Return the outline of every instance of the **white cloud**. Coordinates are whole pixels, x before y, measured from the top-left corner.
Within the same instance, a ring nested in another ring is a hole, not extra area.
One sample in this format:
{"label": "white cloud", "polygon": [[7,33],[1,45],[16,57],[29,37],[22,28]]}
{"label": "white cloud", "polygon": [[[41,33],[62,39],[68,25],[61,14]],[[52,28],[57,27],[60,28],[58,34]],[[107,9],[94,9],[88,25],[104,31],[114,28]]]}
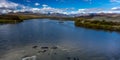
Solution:
{"label": "white cloud", "polygon": [[110,2],[113,2],[120,3],[120,0],[110,0]]}
{"label": "white cloud", "polygon": [[79,14],[83,13],[81,14],[94,13],[120,13],[120,11],[117,10],[120,9],[119,7],[114,7],[110,9],[107,10],[98,8],[91,8],[87,9],[86,7],[86,9],[82,9],[74,10],[75,9],[71,10],[71,8],[67,8],[63,9],[55,8],[49,6],[45,4],[41,6],[44,6],[41,8],[31,8],[19,10],[20,11],[22,12],[27,11],[31,11],[35,13],[44,13],[42,14],[51,13],[55,13],[68,14]]}
{"label": "white cloud", "polygon": [[47,7],[49,6],[45,4],[42,5],[44,8]]}
{"label": "white cloud", "polygon": [[72,11],[68,13],[71,14],[77,14],[84,13],[82,14],[91,13],[98,13],[99,11],[103,11],[105,9],[95,8],[90,8],[88,9],[79,9],[76,11]]}
{"label": "white cloud", "polygon": [[11,8],[9,9],[14,8],[15,8],[19,5],[16,3],[15,3],[5,0],[0,0],[0,8]]}
{"label": "white cloud", "polygon": [[[42,8],[35,8],[29,7],[16,3],[6,0],[0,0],[0,12],[6,13],[7,12],[12,12],[10,11],[14,10],[14,12],[20,12],[31,11],[35,13],[56,13],[69,14],[74,14],[87,13],[103,13],[101,12],[108,13],[120,13],[120,7],[114,7],[108,10],[97,8],[91,8],[87,9],[89,8],[83,9],[74,10],[74,8],[67,8],[63,9],[50,7],[49,5],[44,4],[43,3]],[[120,0],[111,0],[111,2],[116,2],[120,1]],[[41,5],[39,3],[35,3],[35,6]],[[93,1],[91,0],[84,0],[87,1]],[[18,10],[17,8],[22,8]],[[27,0],[29,1],[31,0]]]}
{"label": "white cloud", "polygon": [[21,9],[25,9],[26,7],[26,6],[16,3],[6,0],[0,0],[0,13],[7,13],[12,11],[13,10],[17,10],[18,8]]}
{"label": "white cloud", "polygon": [[115,7],[111,8],[111,10],[116,11],[120,11],[120,7]]}
{"label": "white cloud", "polygon": [[39,3],[35,3],[35,6],[39,6],[40,4]]}
{"label": "white cloud", "polygon": [[0,0],[0,8],[11,9],[21,8],[25,8],[25,6],[20,4],[15,3],[7,0]]}
{"label": "white cloud", "polygon": [[45,4],[41,6],[44,6],[41,8],[31,8],[30,10],[35,13],[66,13],[65,10],[66,9],[61,9],[49,7],[49,6]]}

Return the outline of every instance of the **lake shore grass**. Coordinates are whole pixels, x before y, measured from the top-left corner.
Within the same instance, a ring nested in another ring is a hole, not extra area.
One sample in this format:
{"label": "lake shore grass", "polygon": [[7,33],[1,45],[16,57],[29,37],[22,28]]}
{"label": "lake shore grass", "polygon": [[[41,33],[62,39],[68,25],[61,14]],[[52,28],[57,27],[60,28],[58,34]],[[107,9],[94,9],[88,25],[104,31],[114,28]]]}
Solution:
{"label": "lake shore grass", "polygon": [[11,23],[9,24],[13,23],[17,23],[21,22],[25,20],[34,19],[48,19],[61,20],[67,21],[68,20],[74,20],[74,18],[70,17],[62,17],[50,16],[42,15],[38,15],[30,14],[32,15],[24,14],[26,15],[20,14],[10,14],[8,15],[0,15],[0,23],[3,23],[1,24],[6,23]]}
{"label": "lake shore grass", "polygon": [[75,22],[75,26],[79,27],[83,27],[88,28],[100,30],[113,31],[120,31],[120,22],[115,22],[103,20],[102,21],[94,20],[87,19],[83,18],[78,18],[80,19],[76,19]]}
{"label": "lake shore grass", "polygon": [[79,27],[83,27],[88,28],[101,30],[114,31],[120,31],[120,22],[116,22],[104,20],[99,21],[101,20],[96,20],[85,18],[73,17],[75,18],[71,17],[59,17],[53,16],[39,15],[33,15],[35,14],[31,15],[33,14],[29,15],[18,14],[14,14],[12,15],[0,15],[0,23],[3,24],[7,23],[11,24],[23,22],[24,20],[35,19],[46,19],[44,18],[49,19],[53,19],[58,20],[69,21],[67,20],[71,21],[75,21],[75,26]]}
{"label": "lake shore grass", "polygon": [[14,15],[0,15],[0,23],[3,24],[8,23],[12,24],[22,22],[24,20],[21,20],[18,16]]}
{"label": "lake shore grass", "polygon": [[23,22],[23,20],[12,20],[0,19],[0,24],[13,24]]}

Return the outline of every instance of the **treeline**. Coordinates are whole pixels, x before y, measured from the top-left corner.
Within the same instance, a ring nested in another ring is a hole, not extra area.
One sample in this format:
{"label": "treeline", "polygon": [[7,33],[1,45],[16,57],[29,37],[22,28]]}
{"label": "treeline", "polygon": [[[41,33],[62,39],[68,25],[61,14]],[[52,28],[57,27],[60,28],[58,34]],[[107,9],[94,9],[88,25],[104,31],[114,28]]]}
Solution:
{"label": "treeline", "polygon": [[86,27],[86,28],[99,29],[107,30],[112,31],[120,31],[120,22],[115,22],[103,20],[102,21],[96,20],[91,20],[83,18],[79,18],[75,20],[75,26]]}

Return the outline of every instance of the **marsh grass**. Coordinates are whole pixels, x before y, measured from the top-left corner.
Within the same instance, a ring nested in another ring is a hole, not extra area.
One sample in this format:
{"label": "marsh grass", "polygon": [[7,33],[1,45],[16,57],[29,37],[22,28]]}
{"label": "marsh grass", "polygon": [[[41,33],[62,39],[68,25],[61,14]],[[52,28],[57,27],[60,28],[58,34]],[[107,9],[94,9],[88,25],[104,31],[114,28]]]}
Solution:
{"label": "marsh grass", "polygon": [[115,22],[103,20],[102,21],[96,20],[92,20],[81,18],[77,19],[75,21],[75,26],[86,27],[86,28],[99,29],[107,30],[112,31],[120,31],[120,23],[119,22]]}

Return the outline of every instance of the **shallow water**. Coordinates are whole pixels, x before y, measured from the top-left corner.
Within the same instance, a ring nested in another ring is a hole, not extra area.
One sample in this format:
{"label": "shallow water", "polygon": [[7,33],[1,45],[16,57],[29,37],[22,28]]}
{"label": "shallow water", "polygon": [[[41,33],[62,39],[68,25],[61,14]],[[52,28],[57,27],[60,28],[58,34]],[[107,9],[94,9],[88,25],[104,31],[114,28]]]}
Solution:
{"label": "shallow water", "polygon": [[[120,34],[117,32],[108,32],[101,30],[97,31],[97,30],[88,29],[77,27],[74,26],[74,22],[72,21],[66,21],[63,23],[59,23],[59,21],[58,20],[40,19],[35,19],[31,20],[27,20],[21,23],[17,24],[8,24],[0,25],[0,56],[3,56],[0,60],[4,59],[5,60],[4,58],[9,58],[9,55],[12,54],[11,56],[14,60],[19,60],[19,59],[12,57],[12,55],[20,53],[21,52],[15,53],[12,51],[19,51],[26,50],[30,48],[30,49],[32,48],[28,46],[32,46],[36,45],[40,46],[58,46],[61,48],[57,50],[57,52],[62,55],[58,55],[58,57],[53,56],[51,60],[63,60],[68,60],[67,57],[71,57],[71,59],[76,60],[79,58],[82,60],[119,60],[120,54]],[[45,60],[49,60],[42,58],[37,59],[39,60],[40,59]],[[63,59],[62,58],[60,59],[60,57],[63,57]],[[35,55],[35,54],[36,53],[32,54]],[[50,57],[52,56],[51,54]],[[32,51],[31,49],[30,51]],[[41,55],[43,56],[45,55]],[[67,59],[64,59],[65,58]]]}

